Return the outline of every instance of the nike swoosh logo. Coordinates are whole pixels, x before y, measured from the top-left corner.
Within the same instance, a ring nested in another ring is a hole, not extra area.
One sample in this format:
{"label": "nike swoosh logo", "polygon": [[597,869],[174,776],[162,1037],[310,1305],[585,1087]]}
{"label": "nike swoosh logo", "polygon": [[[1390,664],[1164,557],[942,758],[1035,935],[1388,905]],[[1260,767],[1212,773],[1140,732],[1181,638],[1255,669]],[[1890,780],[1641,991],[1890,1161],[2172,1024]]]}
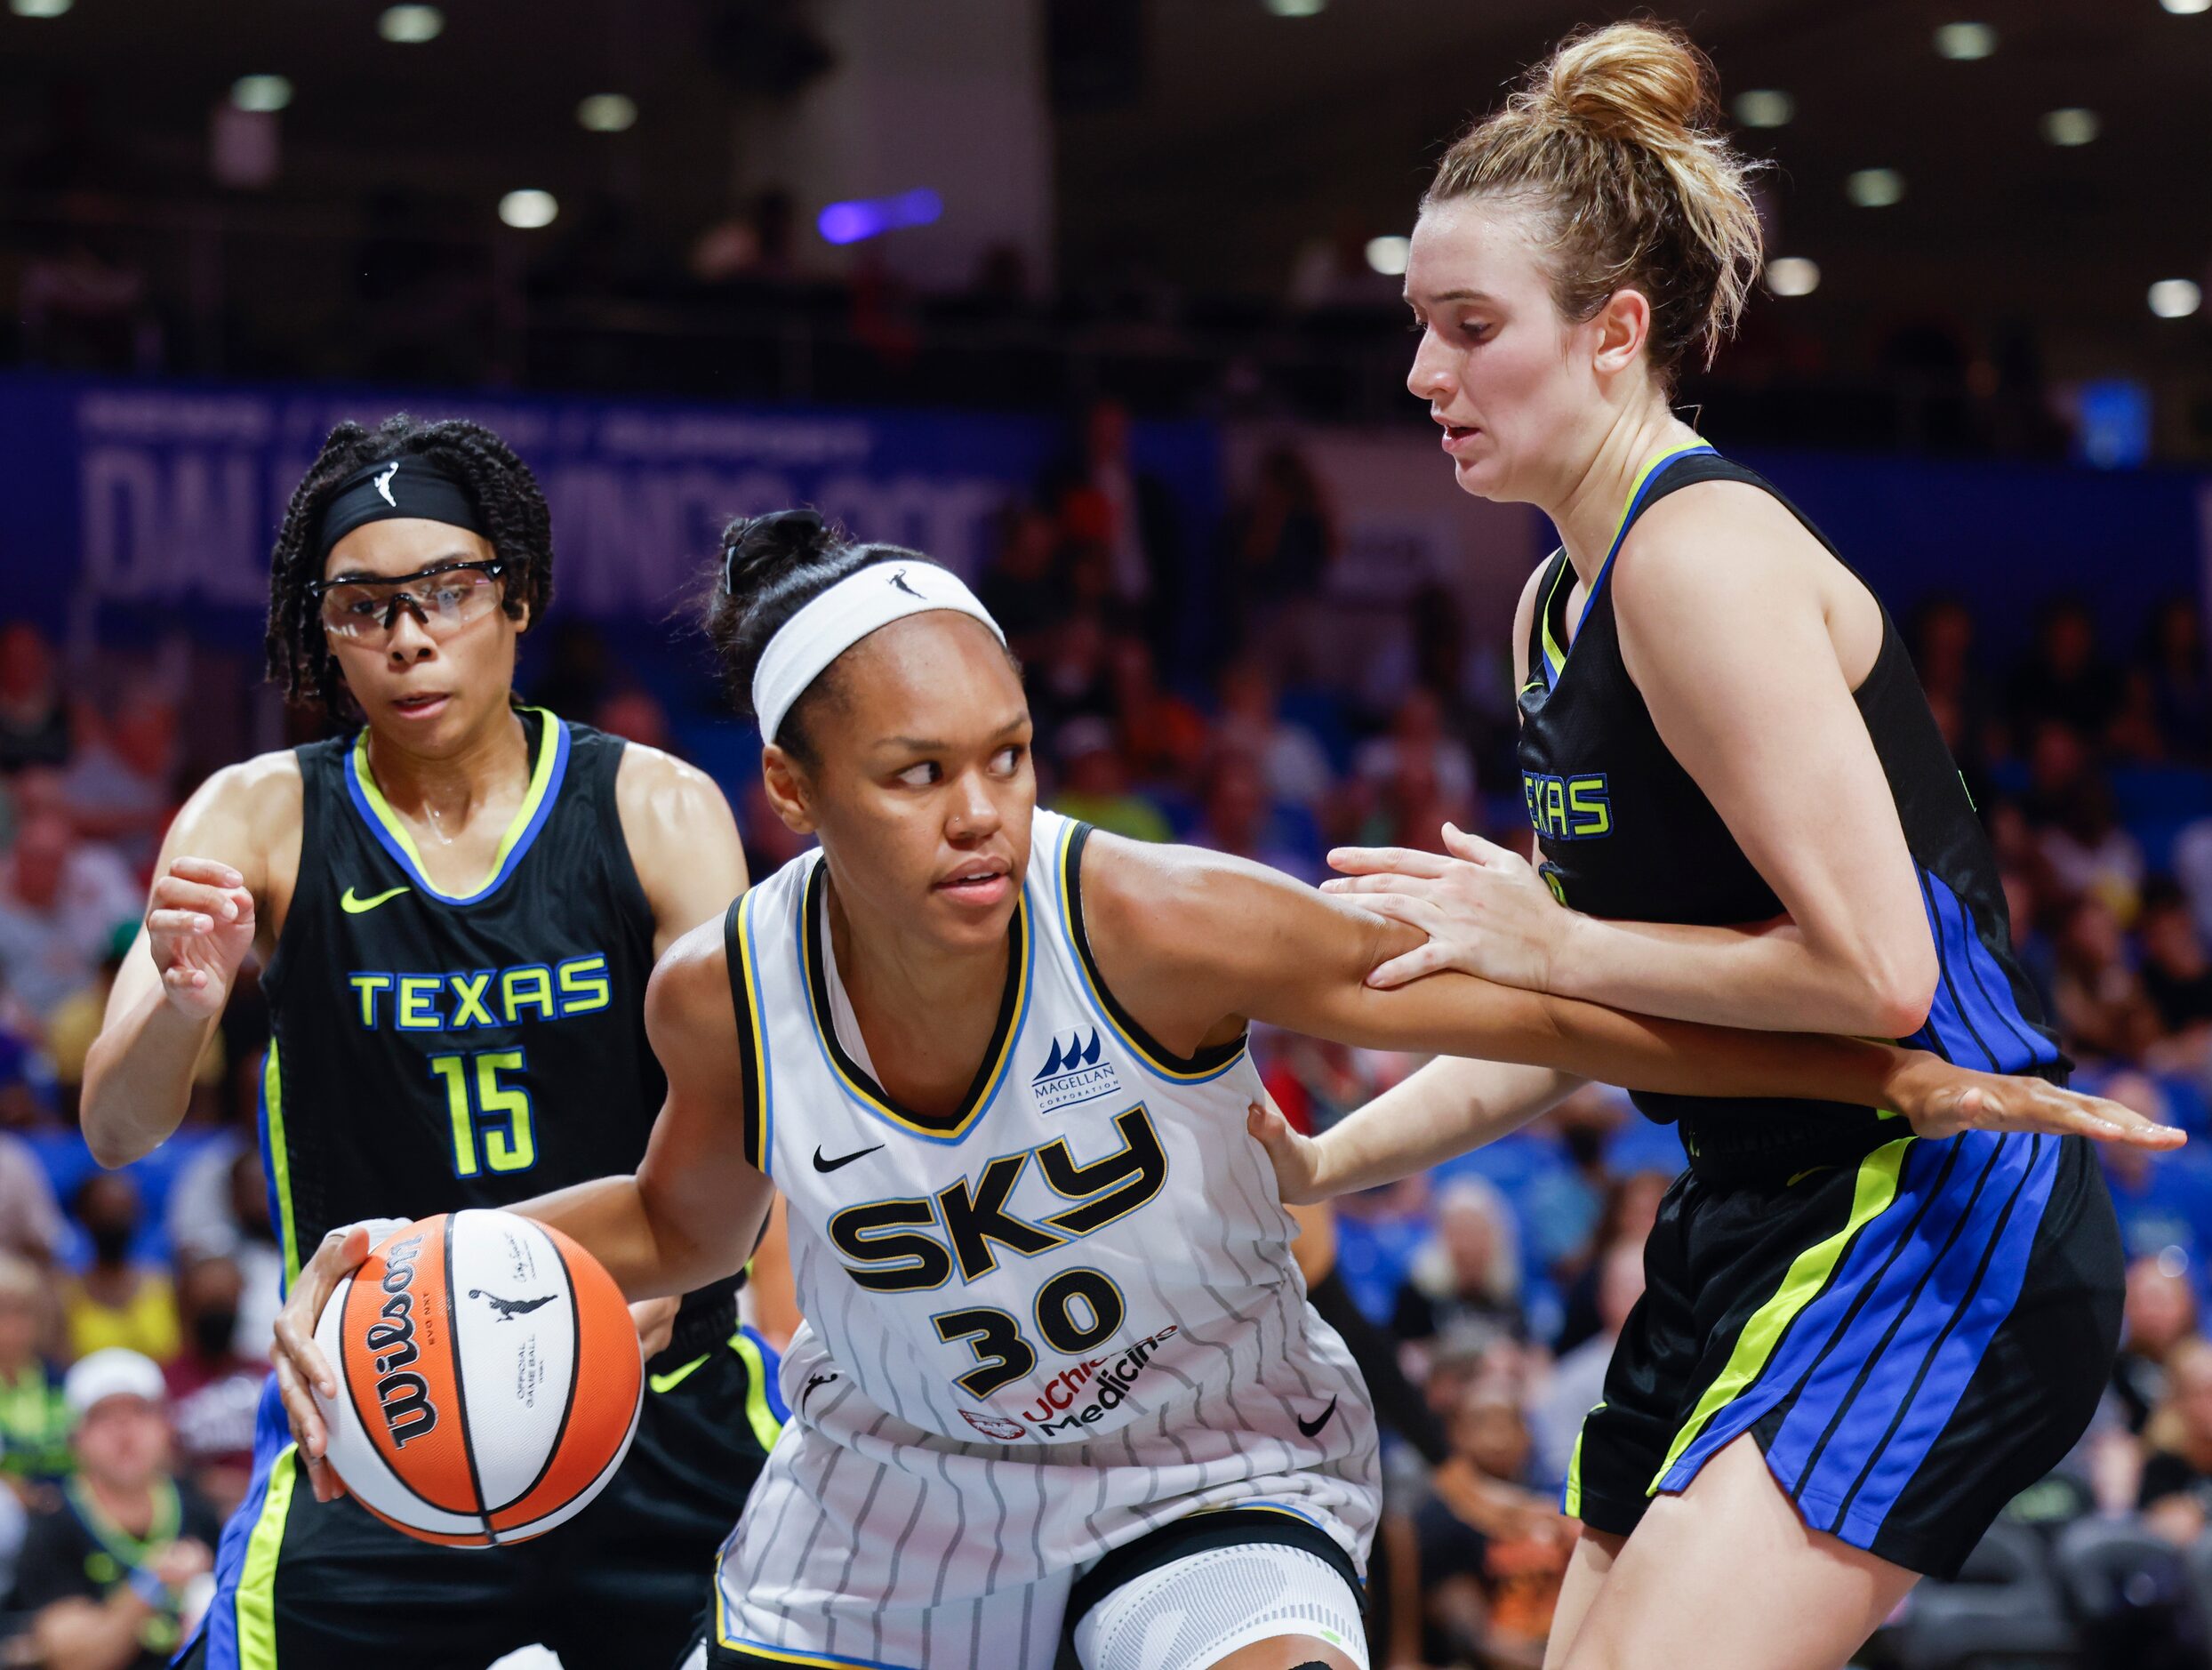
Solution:
{"label": "nike swoosh logo", "polygon": [[819,1144],[813,1157],[813,1167],[820,1173],[833,1172],[858,1160],[880,1150],[885,1145],[880,1144],[834,1159],[826,1159]]}
{"label": "nike swoosh logo", "polygon": [[365,899],[357,896],[349,885],[341,899],[341,909],[348,913],[356,914],[365,912],[398,895],[412,891],[410,887],[402,885]]}
{"label": "nike swoosh logo", "polygon": [[709,1353],[705,1353],[675,1369],[664,1374],[655,1374],[649,1377],[649,1384],[652,1391],[656,1393],[667,1393],[687,1378],[709,1361]]}
{"label": "nike swoosh logo", "polygon": [[1310,1423],[1302,1417],[1297,1418],[1295,1423],[1302,1434],[1309,1438],[1315,1437],[1323,1430],[1335,1413],[1338,1399],[1333,1396],[1328,1405],[1318,1417]]}

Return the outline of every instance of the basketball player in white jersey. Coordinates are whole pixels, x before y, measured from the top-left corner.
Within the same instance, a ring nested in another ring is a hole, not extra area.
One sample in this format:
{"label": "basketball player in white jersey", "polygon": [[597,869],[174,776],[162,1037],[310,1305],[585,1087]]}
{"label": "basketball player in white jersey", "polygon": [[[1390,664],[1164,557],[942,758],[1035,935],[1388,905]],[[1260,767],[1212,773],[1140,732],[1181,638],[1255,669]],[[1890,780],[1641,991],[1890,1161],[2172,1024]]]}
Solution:
{"label": "basketball player in white jersey", "polygon": [[[1270,1167],[1245,1125],[1261,1089],[1243,1041],[1248,1017],[1361,1044],[1521,1060],[1480,1071],[1469,1092],[1504,1110],[1541,1107],[1570,1070],[1643,1088],[1719,1094],[1848,1093],[1917,1120],[1976,1118],[2097,1131],[2127,1114],[2032,1080],[2000,1080],[1879,1045],[1650,1021],[1449,974],[1382,993],[1362,976],[1414,935],[1259,867],[1200,852],[1121,842],[1035,808],[1025,698],[997,626],[957,578],[912,551],[844,543],[805,511],[733,526],[709,627],[739,701],[758,715],[770,802],[821,848],[790,863],[665,958],[647,995],[648,1026],[671,1088],[640,1171],[551,1194],[517,1208],[573,1234],[636,1297],[692,1288],[741,1264],[774,1187],[784,1191],[804,1325],[787,1354],[783,1382],[794,1415],[721,1558],[710,1622],[689,1666],[1050,1666],[1067,1626],[1089,1670],[1364,1670],[1359,1575],[1378,1507],[1375,1433],[1365,1391],[1339,1338],[1306,1307]],[[325,1438],[307,1386],[336,1385],[309,1336],[325,1294],[367,1248],[361,1230],[333,1235],[302,1274],[279,1327],[279,1372],[304,1454],[320,1457]]]}

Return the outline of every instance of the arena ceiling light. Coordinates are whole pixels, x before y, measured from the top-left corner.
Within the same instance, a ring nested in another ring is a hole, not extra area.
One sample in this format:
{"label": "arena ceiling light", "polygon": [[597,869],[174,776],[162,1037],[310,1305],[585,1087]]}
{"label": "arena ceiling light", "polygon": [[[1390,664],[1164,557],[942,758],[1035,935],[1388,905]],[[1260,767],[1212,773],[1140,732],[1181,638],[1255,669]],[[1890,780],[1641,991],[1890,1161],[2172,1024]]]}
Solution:
{"label": "arena ceiling light", "polygon": [[1847,177],[1845,184],[1846,195],[1854,205],[1864,208],[1878,208],[1890,206],[1902,200],[1905,191],[1903,177],[1895,170],[1885,166],[1858,170]]}
{"label": "arena ceiling light", "polygon": [[405,44],[425,44],[437,37],[445,29],[445,14],[437,6],[427,4],[407,4],[390,6],[381,14],[378,22],[378,33],[387,42]]}
{"label": "arena ceiling light", "polygon": [[2152,311],[2160,318],[2181,318],[2195,314],[2201,305],[2202,296],[2200,285],[2194,281],[2185,278],[2169,278],[2154,283],[2148,291],[2148,301]]}
{"label": "arena ceiling light", "polygon": [[1763,129],[1779,128],[1790,123],[1795,115],[1794,100],[1789,92],[1775,89],[1753,89],[1739,93],[1733,102],[1733,109],[1737,120],[1746,127]]}
{"label": "arena ceiling light", "polygon": [[1291,18],[1301,18],[1317,15],[1325,9],[1328,0],[1264,0],[1268,11],[1276,17]]}
{"label": "arena ceiling light", "polygon": [[1996,30],[1989,24],[1974,21],[1957,21],[1942,25],[1934,35],[1935,49],[1940,56],[1955,60],[1973,60],[1987,58],[1995,52],[1997,44]]}
{"label": "arena ceiling light", "polygon": [[504,224],[518,229],[537,229],[550,224],[558,213],[557,199],[549,192],[535,189],[522,189],[508,192],[500,199],[498,215]]}
{"label": "arena ceiling light", "polygon": [[816,223],[823,240],[834,245],[846,245],[862,241],[894,229],[934,223],[942,216],[943,205],[940,195],[927,189],[919,189],[888,197],[831,203],[821,210]]}
{"label": "arena ceiling light", "polygon": [[34,19],[49,19],[61,16],[71,9],[75,0],[10,0],[10,10],[17,16]]}
{"label": "arena ceiling light", "polygon": [[2200,14],[2212,10],[2212,0],[2161,0],[2162,7],[2169,13],[2179,15],[2192,15]]}
{"label": "arena ceiling light", "polygon": [[1780,257],[1768,261],[1765,270],[1767,287],[1777,297],[1798,297],[1811,293],[1820,284],[1820,270],[1815,261],[1801,257]]}
{"label": "arena ceiling light", "polygon": [[293,86],[287,77],[272,74],[258,74],[241,76],[232,84],[229,101],[238,110],[252,113],[274,113],[285,109],[293,100]]}
{"label": "arena ceiling light", "polygon": [[1378,274],[1393,277],[1401,276],[1406,270],[1409,257],[1410,239],[1404,236],[1382,236],[1368,240],[1365,247],[1366,261],[1370,269]]}
{"label": "arena ceiling light", "polygon": [[589,96],[581,101],[577,108],[577,120],[586,130],[599,132],[616,132],[625,131],[634,125],[637,116],[637,106],[631,99],[621,93],[600,93]]}
{"label": "arena ceiling light", "polygon": [[2085,108],[2067,107],[2048,111],[2040,120],[2040,126],[2042,136],[2050,144],[2060,147],[2076,147],[2089,144],[2096,139],[2101,130],[2101,122],[2096,112]]}

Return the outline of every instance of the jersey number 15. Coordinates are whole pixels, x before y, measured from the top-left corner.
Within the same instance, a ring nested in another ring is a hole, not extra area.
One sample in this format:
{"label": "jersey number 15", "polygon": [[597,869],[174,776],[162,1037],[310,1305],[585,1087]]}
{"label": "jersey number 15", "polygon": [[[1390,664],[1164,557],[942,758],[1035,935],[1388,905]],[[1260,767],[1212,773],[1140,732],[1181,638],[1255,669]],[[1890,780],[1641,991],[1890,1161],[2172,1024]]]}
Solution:
{"label": "jersey number 15", "polygon": [[431,1074],[445,1082],[452,1134],[455,1175],[472,1177],[483,1168],[500,1173],[525,1170],[536,1162],[532,1103],[528,1091],[519,1084],[501,1081],[501,1073],[520,1075],[527,1065],[524,1050],[517,1048],[466,1055],[440,1055],[428,1058]]}

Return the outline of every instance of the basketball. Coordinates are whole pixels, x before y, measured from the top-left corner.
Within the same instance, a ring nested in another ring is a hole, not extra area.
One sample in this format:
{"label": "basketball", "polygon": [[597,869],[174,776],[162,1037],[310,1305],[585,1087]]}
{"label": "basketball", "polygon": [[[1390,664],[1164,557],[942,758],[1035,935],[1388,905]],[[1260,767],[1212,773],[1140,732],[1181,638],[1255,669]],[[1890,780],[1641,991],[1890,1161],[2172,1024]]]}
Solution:
{"label": "basketball", "polygon": [[502,1210],[466,1210],[420,1219],[386,1239],[336,1289],[319,1318],[315,1338],[339,1377],[339,1395],[317,1400],[329,1428],[328,1459],[350,1493],[374,1516],[426,1542],[485,1547],[528,1539],[578,1513],[612,1477],[630,1445],[641,1405],[643,1367],[631,1316],[614,1281],[590,1255],[561,1232]]}

